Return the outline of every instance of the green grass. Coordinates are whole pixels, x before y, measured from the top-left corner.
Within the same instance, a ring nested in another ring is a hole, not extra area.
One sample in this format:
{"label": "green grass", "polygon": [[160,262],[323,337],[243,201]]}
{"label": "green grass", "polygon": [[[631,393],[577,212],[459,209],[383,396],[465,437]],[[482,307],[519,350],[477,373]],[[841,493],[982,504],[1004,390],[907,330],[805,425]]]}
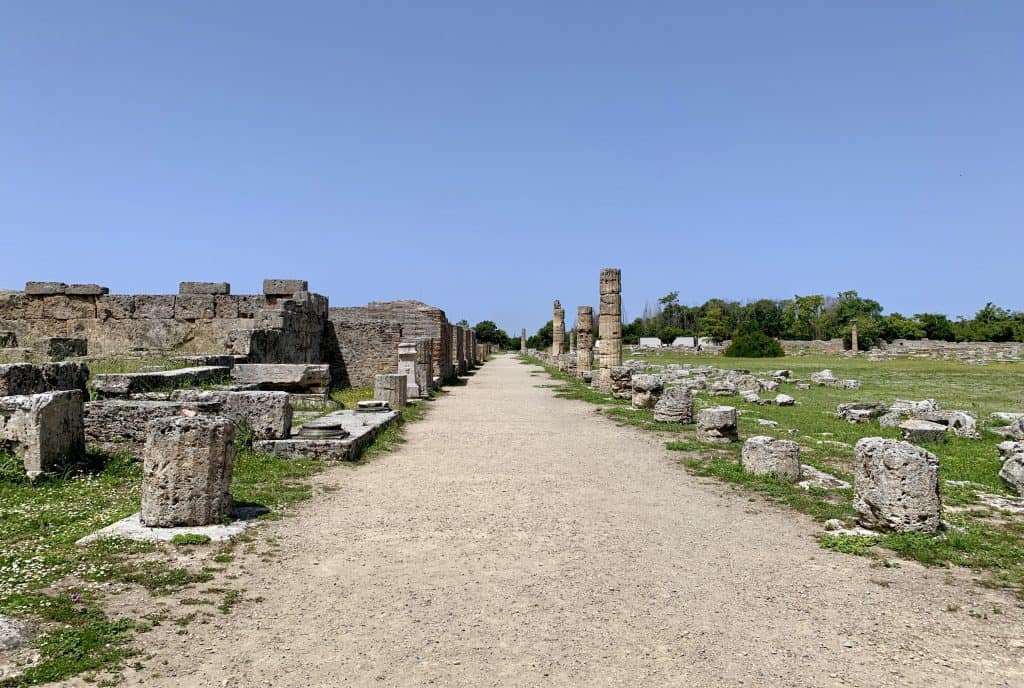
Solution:
{"label": "green grass", "polygon": [[200,545],[207,544],[212,540],[208,535],[191,533],[184,533],[182,534],[178,534],[172,537],[171,541],[172,545],[181,546]]}
{"label": "green grass", "polygon": [[[999,477],[1000,460],[996,446],[1003,438],[986,432],[992,411],[1024,411],[1024,363],[996,363],[978,367],[953,360],[905,359],[872,362],[863,357],[795,356],[773,359],[743,359],[652,351],[632,356],[654,364],[709,365],[726,369],[746,369],[763,378],[768,370],[791,369],[794,378],[809,380],[810,374],[829,367],[837,377],[861,380],[860,390],[840,390],[813,385],[809,390],[797,390],[793,384],[782,384],[779,391],[797,398],[797,407],[755,406],[733,397],[694,396],[696,408],[727,403],[740,409],[740,436],[764,435],[797,440],[802,446],[801,460],[847,481],[853,481],[853,447],[858,440],[869,435],[898,439],[897,429],[881,429],[876,422],[855,425],[834,416],[837,404],[852,401],[879,401],[891,404],[895,399],[937,398],[946,409],[968,410],[977,416],[982,439],[963,439],[950,434],[945,444],[926,446],[940,458],[940,473],[942,480],[969,481],[970,485],[943,485],[944,520],[954,527],[937,535],[889,534],[864,539],[826,534],[821,541],[822,547],[852,554],[868,554],[883,548],[932,566],[961,565],[977,571],[985,584],[1011,588],[1024,595],[1024,517],[995,511],[978,503],[978,491],[1012,494]],[[678,433],[667,447],[685,454],[680,461],[693,473],[727,482],[822,521],[835,518],[853,525],[852,490],[806,490],[772,478],[745,474],[739,463],[739,445],[711,446],[694,441],[690,426],[653,423],[647,411],[631,411],[625,401],[615,400],[546,365],[548,374],[558,382],[557,396],[597,404],[608,417],[643,429]],[[776,428],[758,424],[758,418],[778,422]],[[539,360],[522,357],[525,364],[543,365]]]}

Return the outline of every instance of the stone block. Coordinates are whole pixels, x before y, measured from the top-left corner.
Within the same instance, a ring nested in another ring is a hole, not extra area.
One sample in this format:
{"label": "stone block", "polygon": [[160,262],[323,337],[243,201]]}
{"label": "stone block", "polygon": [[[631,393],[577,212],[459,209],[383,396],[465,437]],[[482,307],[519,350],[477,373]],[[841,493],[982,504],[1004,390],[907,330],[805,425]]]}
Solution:
{"label": "stone block", "polygon": [[690,391],[684,387],[671,387],[666,389],[654,407],[653,418],[655,422],[667,422],[688,424],[694,422],[694,405]]}
{"label": "stone block", "polygon": [[392,409],[400,410],[406,405],[407,399],[407,376],[403,374],[379,374],[375,376],[374,399],[380,401],[387,401]]}
{"label": "stone block", "polygon": [[99,398],[118,398],[137,393],[199,386],[208,383],[216,383],[226,381],[230,375],[231,369],[225,366],[202,366],[172,370],[152,372],[94,375],[92,383],[93,390]]}
{"label": "stone block", "polygon": [[653,409],[659,400],[663,390],[663,385],[661,379],[656,375],[636,375],[631,378],[632,391],[631,404],[633,409]]}
{"label": "stone block", "polygon": [[631,382],[633,373],[631,369],[626,366],[615,366],[609,369],[610,387],[610,392],[614,398],[628,399],[632,399],[632,386]]}
{"label": "stone block", "polygon": [[170,396],[171,401],[217,405],[216,413],[233,421],[239,428],[248,427],[256,439],[284,439],[290,437],[293,413],[289,393],[277,391],[233,391],[175,390]]}
{"label": "stone block", "polygon": [[68,285],[61,282],[47,282],[31,281],[26,283],[24,291],[26,295],[35,296],[39,296],[59,294],[65,294]]}
{"label": "stone block", "polygon": [[397,411],[371,412],[367,413],[349,410],[342,410],[323,416],[322,421],[336,421],[343,437],[339,439],[322,439],[295,437],[285,440],[265,440],[255,442],[253,446],[256,452],[291,459],[337,461],[358,459],[361,453],[379,432],[396,421],[401,414]]}
{"label": "stone block", "polygon": [[232,383],[239,385],[255,385],[259,390],[282,391],[300,393],[325,393],[329,391],[330,381],[330,366],[326,364],[238,364],[231,370]]}
{"label": "stone block", "polygon": [[96,284],[72,284],[67,286],[65,293],[69,295],[80,296],[102,296],[109,293],[109,288]]}
{"label": "stone block", "polygon": [[41,356],[53,361],[61,361],[65,359],[84,356],[88,355],[88,347],[87,340],[83,338],[57,337],[49,337],[40,339],[33,343],[33,350],[36,355]]}
{"label": "stone block", "polygon": [[739,441],[737,423],[737,412],[734,407],[724,406],[716,406],[700,410],[697,415],[697,439],[702,442],[713,443],[730,443]]}
{"label": "stone block", "polygon": [[746,472],[756,475],[774,475],[792,483],[798,482],[801,478],[800,446],[796,441],[776,439],[766,436],[755,436],[748,439],[744,444],[741,454],[741,463]]}
{"label": "stone block", "polygon": [[0,447],[11,451],[22,460],[27,474],[32,477],[78,460],[84,457],[83,394],[78,390],[0,397]]}
{"label": "stone block", "polygon": [[175,312],[175,295],[136,295],[134,298],[134,309],[132,317],[136,319],[173,319]]}
{"label": "stone block", "polygon": [[229,489],[233,472],[235,427],[229,419],[219,417],[195,416],[156,419],[148,424],[143,456],[143,474],[140,519],[143,525],[153,527],[198,526],[217,523],[231,516],[233,504]]}
{"label": "stone block", "polygon": [[135,297],[131,295],[105,295],[96,300],[97,308],[97,318],[101,320],[116,319],[130,319],[134,317],[134,307]]}
{"label": "stone block", "polygon": [[213,415],[219,412],[221,406],[217,403],[159,400],[114,399],[85,402],[84,407],[85,440],[107,451],[126,451],[135,455],[140,454],[145,441],[147,424],[156,419],[181,416],[185,414]]}
{"label": "stone block", "polygon": [[213,318],[215,314],[215,305],[214,296],[205,294],[199,294],[185,293],[177,296],[174,301],[174,317],[178,320],[208,320]]}
{"label": "stone block", "polygon": [[284,279],[264,279],[262,291],[264,295],[278,297],[290,297],[299,292],[308,292],[308,281],[304,280]]}
{"label": "stone block", "polygon": [[941,424],[929,421],[916,419],[911,419],[900,423],[899,426],[903,439],[912,442],[944,443],[946,439],[947,426]]}
{"label": "stone block", "polygon": [[223,319],[234,319],[239,318],[238,299],[229,295],[216,295],[214,298],[214,313],[216,318]]}
{"label": "stone block", "polygon": [[1024,497],[1024,442],[1014,441],[1007,441],[999,443],[998,448],[1003,461],[999,474],[1000,478],[1020,495]]}
{"label": "stone block", "polygon": [[259,295],[243,295],[235,297],[235,301],[239,318],[246,319],[255,318],[260,309],[265,305],[264,299]]}
{"label": "stone block", "polygon": [[933,454],[908,442],[874,437],[860,439],[855,446],[855,475],[853,508],[858,513],[860,523],[867,528],[899,532],[936,532],[941,525],[941,502],[938,458]]}
{"label": "stone block", "polygon": [[187,281],[179,283],[179,294],[210,295],[230,295],[230,285],[226,282],[192,282]]}
{"label": "stone block", "polygon": [[48,392],[77,390],[85,394],[89,371],[84,363],[62,363],[37,364],[23,363],[0,365],[0,397],[10,395],[28,395]]}
{"label": "stone block", "polygon": [[420,386],[420,381],[416,373],[417,351],[415,342],[401,342],[398,347],[398,373],[406,375],[407,381],[407,398],[419,398],[426,395],[427,388]]}

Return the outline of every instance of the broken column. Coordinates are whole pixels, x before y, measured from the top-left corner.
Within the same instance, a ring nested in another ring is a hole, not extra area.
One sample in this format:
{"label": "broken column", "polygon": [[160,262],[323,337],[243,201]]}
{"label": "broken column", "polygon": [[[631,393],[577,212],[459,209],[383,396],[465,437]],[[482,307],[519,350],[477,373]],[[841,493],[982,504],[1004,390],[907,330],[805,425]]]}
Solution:
{"label": "broken column", "polygon": [[229,490],[233,472],[235,427],[230,419],[213,416],[177,417],[156,419],[149,423],[143,456],[143,476],[140,520],[144,526],[153,527],[201,526],[219,523],[232,514],[232,500]]}
{"label": "broken column", "polygon": [[407,382],[407,398],[419,398],[427,390],[421,390],[416,375],[416,364],[417,354],[415,342],[403,342],[399,344],[398,351],[399,360],[398,365],[398,374],[406,376]]}
{"label": "broken column", "polygon": [[527,349],[527,344],[526,329],[522,328],[521,332],[520,343],[520,351],[524,353]]}
{"label": "broken column", "polygon": [[0,397],[0,446],[12,449],[15,455],[21,458],[27,475],[32,478],[79,459],[84,455],[83,395],[79,390]]}
{"label": "broken column", "polygon": [[741,455],[741,462],[745,471],[754,475],[773,475],[792,483],[798,482],[801,477],[800,446],[797,442],[790,440],[777,439],[767,436],[755,436],[748,439],[744,444]]}
{"label": "broken column", "polygon": [[726,443],[737,442],[739,439],[737,423],[737,412],[734,407],[724,406],[719,406],[701,409],[697,415],[697,439],[702,442],[713,443]]}
{"label": "broken column", "polygon": [[938,458],[933,454],[908,442],[872,437],[860,439],[855,446],[855,475],[853,507],[861,524],[868,528],[899,532],[935,532],[941,525],[941,503]]}
{"label": "broken column", "polygon": [[400,411],[405,405],[407,401],[407,379],[405,374],[379,374],[375,376],[374,400],[383,401],[387,401],[392,409]]}
{"label": "broken column", "polygon": [[555,359],[563,352],[563,348],[565,332],[564,319],[564,311],[559,300],[555,299],[553,306],[553,327],[552,358]]}
{"label": "broken column", "polygon": [[663,390],[663,385],[661,380],[657,375],[644,374],[632,376],[631,382],[632,386],[631,405],[633,409],[653,409],[659,400]]}
{"label": "broken column", "polygon": [[680,386],[667,388],[655,405],[653,411],[653,418],[655,422],[689,423],[693,422],[694,405],[690,390],[685,387]]}
{"label": "broken column", "polygon": [[578,306],[576,347],[577,357],[576,373],[578,377],[586,379],[592,371],[593,357],[593,310],[591,306]]}
{"label": "broken column", "polygon": [[599,334],[601,338],[600,355],[600,370],[599,383],[601,391],[611,391],[611,369],[622,364],[621,288],[621,271],[617,268],[604,268],[600,274],[600,291]]}
{"label": "broken column", "polygon": [[851,350],[855,353],[859,351],[858,330],[858,324],[856,318],[851,321]]}

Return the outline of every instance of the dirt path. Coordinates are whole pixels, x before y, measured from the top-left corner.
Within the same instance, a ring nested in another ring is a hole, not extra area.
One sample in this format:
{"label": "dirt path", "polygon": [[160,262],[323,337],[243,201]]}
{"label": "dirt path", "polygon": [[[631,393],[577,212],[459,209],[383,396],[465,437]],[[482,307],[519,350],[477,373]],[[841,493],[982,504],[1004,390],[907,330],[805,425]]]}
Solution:
{"label": "dirt path", "polygon": [[276,537],[283,551],[271,564],[243,557],[240,584],[265,601],[244,603],[231,615],[176,636],[170,624],[140,637],[144,651],[156,653],[128,682],[154,686],[738,686],[1024,686],[1024,615],[1012,596],[974,586],[959,571],[929,570],[908,561],[889,569],[867,559],[824,551],[814,542],[817,529],[809,520],[712,482],[695,479],[678,466],[657,438],[597,416],[592,405],[555,399],[544,378],[512,358],[498,358],[433,405],[427,419],[408,428],[408,444],[357,469],[331,469],[319,482],[335,488],[304,504],[298,516],[267,525],[259,538]]}

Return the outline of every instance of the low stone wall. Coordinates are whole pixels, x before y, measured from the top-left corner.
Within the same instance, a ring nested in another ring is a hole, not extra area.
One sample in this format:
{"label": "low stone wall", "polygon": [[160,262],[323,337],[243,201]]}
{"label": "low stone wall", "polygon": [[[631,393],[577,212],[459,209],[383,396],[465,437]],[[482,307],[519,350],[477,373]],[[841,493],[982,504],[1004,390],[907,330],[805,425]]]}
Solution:
{"label": "low stone wall", "polygon": [[880,348],[882,353],[895,356],[903,355],[942,358],[954,358],[968,360],[990,361],[1001,360],[1021,360],[1024,356],[1024,343],[1018,342],[951,342],[931,340],[910,340],[898,339]]}
{"label": "low stone wall", "polygon": [[815,353],[824,354],[835,354],[842,353],[845,349],[844,340],[840,338],[828,340],[779,340],[780,344],[787,355],[802,354],[811,354]]}

